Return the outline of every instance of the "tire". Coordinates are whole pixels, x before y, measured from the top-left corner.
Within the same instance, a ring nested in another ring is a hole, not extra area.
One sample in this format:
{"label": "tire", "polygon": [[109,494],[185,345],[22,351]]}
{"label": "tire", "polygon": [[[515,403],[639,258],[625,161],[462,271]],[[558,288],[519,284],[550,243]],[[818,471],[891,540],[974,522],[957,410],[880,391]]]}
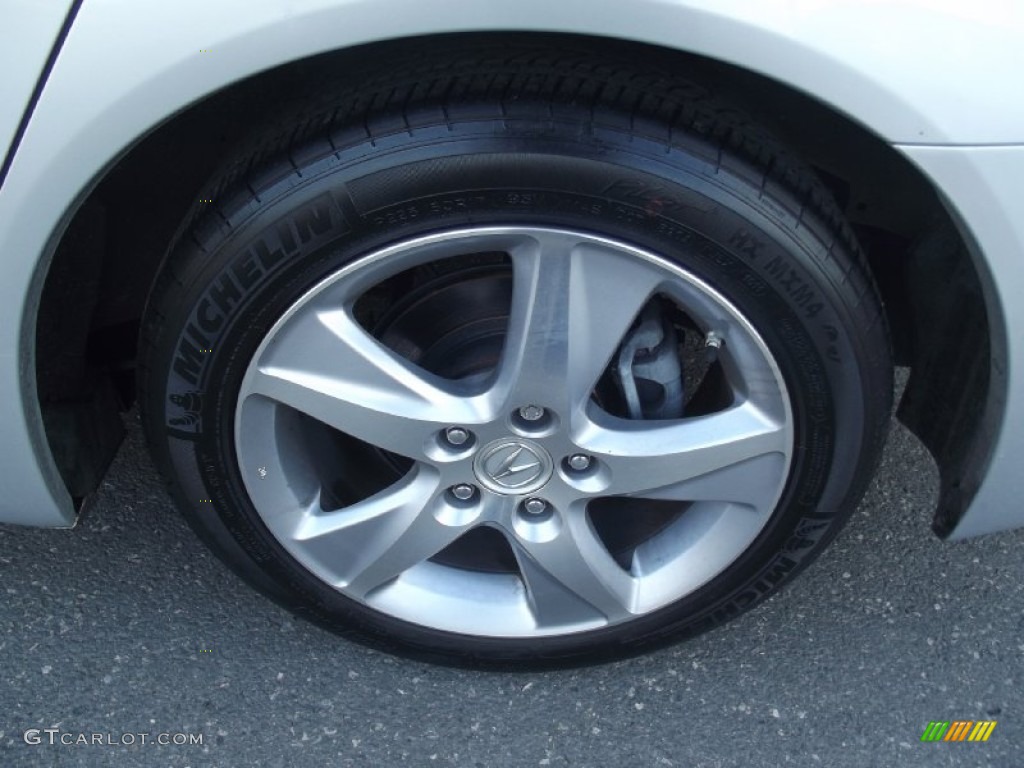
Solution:
{"label": "tire", "polygon": [[752,607],[797,574],[832,539],[857,503],[878,459],[891,407],[892,365],[880,301],[862,257],[839,213],[812,173],[739,112],[673,74],[607,54],[507,45],[443,56],[424,52],[329,87],[267,128],[210,185],[166,258],[142,325],[140,380],[143,421],[156,461],[193,528],[245,579],[294,611],[359,640],[400,652],[457,663],[574,662],[635,653],[709,629]]}

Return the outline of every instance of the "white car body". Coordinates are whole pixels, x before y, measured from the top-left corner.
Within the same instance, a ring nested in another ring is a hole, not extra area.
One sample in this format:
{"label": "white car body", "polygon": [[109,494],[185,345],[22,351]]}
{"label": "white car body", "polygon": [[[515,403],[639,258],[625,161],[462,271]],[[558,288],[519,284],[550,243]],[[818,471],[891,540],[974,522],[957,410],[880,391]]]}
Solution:
{"label": "white car body", "polygon": [[968,245],[983,291],[990,332],[989,381],[979,422],[978,448],[962,470],[967,488],[948,535],[962,537],[1023,525],[1024,390],[1016,373],[1024,363],[1024,301],[1024,240],[1024,101],[1018,79],[1024,30],[1024,6],[1012,0],[671,0],[521,0],[512,3],[487,0],[231,0],[85,0],[79,4],[54,0],[0,0],[0,153],[7,153],[0,205],[0,522],[45,526],[72,526],[77,513],[43,429],[35,373],[37,307],[52,258],[74,212],[117,159],[157,126],[209,94],[262,71],[317,54],[406,37],[481,31],[547,32],[617,38],[698,55],[762,75],[812,97],[896,148],[934,184]]}

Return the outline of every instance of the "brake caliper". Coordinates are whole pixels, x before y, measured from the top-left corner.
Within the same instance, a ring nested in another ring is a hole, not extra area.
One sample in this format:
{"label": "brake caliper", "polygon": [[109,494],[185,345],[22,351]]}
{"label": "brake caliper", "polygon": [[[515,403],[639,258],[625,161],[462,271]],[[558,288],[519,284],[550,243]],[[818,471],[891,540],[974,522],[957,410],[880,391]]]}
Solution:
{"label": "brake caliper", "polygon": [[655,301],[648,304],[640,314],[638,323],[625,339],[618,355],[615,378],[623,394],[630,418],[635,419],[669,419],[682,417],[685,403],[683,375],[675,327],[664,318],[659,301]]}

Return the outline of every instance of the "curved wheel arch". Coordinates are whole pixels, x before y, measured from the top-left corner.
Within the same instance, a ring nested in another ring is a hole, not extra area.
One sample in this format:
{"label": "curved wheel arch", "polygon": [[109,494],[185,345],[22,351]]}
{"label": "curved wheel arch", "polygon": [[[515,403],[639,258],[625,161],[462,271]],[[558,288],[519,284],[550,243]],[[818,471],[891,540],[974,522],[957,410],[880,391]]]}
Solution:
{"label": "curved wheel arch", "polygon": [[[124,179],[132,175],[147,177],[169,171],[168,167],[159,163],[160,148],[168,143],[199,141],[204,135],[204,119],[227,103],[241,98],[246,84],[241,82],[169,119],[159,129],[130,138],[135,143],[114,169],[112,159],[85,188],[91,190],[83,202],[90,203],[98,200],[111,201],[111,212],[117,217],[120,203],[113,201],[126,199],[132,195],[117,195],[124,190]],[[912,230],[928,217],[929,213],[944,215],[929,184],[902,158],[871,135],[861,126],[840,115],[831,108],[797,94],[788,86],[772,83],[748,72],[740,76],[779,89],[779,93],[787,93],[816,116],[812,120],[826,119],[843,128],[843,137],[857,137],[868,145],[879,169],[878,178],[900,178],[906,181],[900,188],[913,190],[915,202],[922,210],[908,216],[911,220],[908,228]],[[99,256],[96,263],[97,269],[106,261],[106,274],[115,275],[123,274],[119,268],[132,258],[147,264],[147,258],[137,259],[138,253],[150,254],[148,261],[150,268],[145,268],[131,276],[137,281],[136,297],[140,297],[147,287],[160,254],[160,243],[129,231],[125,233],[128,247],[121,248],[119,260],[117,252]],[[65,230],[57,230],[44,253],[57,252],[51,267],[45,258],[39,263],[34,285],[39,291],[44,282],[42,270],[50,266],[50,275],[77,268],[73,260],[68,254],[67,239],[61,244],[59,237]],[[180,218],[179,208],[190,203],[195,193],[187,182],[172,195],[177,202],[168,206],[172,211],[165,219],[169,222]],[[37,458],[44,466],[53,467],[53,462],[45,446],[41,425],[36,419],[30,419],[29,430],[35,433]],[[28,376],[21,383],[24,401],[30,413],[36,413],[38,384]],[[677,57],[678,67],[696,61],[684,54],[646,45],[636,49]],[[70,521],[70,511],[60,500],[61,490],[51,484],[50,492],[57,501],[56,505],[67,510],[62,517],[52,516],[50,524]],[[38,317],[27,311],[21,319],[26,338],[32,338]],[[214,144],[197,145],[197,154],[205,153],[209,162],[218,152]],[[302,68],[317,64],[308,60],[278,71],[277,75],[283,75],[286,69],[293,75]],[[560,41],[583,41],[588,38],[564,36],[551,36],[544,38],[556,44]],[[99,297],[105,303],[114,285],[99,287]],[[906,296],[895,295],[887,304],[894,307],[906,303]],[[731,70],[721,70],[721,83],[735,82]],[[207,168],[198,162],[195,168],[195,180],[205,175]],[[88,204],[76,207],[80,216],[91,208]],[[130,304],[125,308],[125,316],[130,317],[132,308]],[[23,355],[30,357],[34,349],[23,349]],[[44,303],[40,311],[54,310]],[[686,8],[676,8],[674,12],[683,13]],[[52,207],[53,199],[46,201],[46,206]],[[45,355],[48,350],[39,350],[39,356]],[[163,229],[169,236],[170,224]],[[118,132],[129,127],[118,125]],[[902,108],[888,114],[903,113]],[[450,43],[453,37],[438,42]],[[209,87],[214,88],[214,81],[209,81]],[[30,301],[29,306],[36,306],[36,301]],[[161,231],[158,224],[152,230]]]}

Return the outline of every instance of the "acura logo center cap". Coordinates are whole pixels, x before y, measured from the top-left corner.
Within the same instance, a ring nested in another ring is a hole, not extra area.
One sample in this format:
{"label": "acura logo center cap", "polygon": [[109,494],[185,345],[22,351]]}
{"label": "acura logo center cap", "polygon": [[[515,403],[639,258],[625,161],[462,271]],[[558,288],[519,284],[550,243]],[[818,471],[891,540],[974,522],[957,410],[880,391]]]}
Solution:
{"label": "acura logo center cap", "polygon": [[495,492],[510,495],[526,494],[537,490],[545,485],[553,472],[553,462],[547,451],[535,443],[521,438],[505,438],[490,443],[479,452],[474,462],[474,467],[478,480],[482,485]]}

